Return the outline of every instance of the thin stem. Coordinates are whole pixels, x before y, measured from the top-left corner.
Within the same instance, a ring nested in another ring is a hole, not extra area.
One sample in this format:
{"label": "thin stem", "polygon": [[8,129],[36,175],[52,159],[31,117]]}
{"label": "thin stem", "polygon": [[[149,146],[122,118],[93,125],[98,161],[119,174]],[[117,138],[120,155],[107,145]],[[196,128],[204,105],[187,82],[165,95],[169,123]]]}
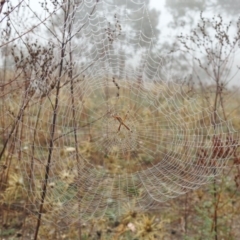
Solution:
{"label": "thin stem", "polygon": [[[69,44],[69,59],[70,63],[69,76],[71,83],[70,92],[71,90],[71,102],[72,108],[73,124],[74,128],[73,133],[74,131],[74,137],[76,153],[76,161],[77,167],[78,179],[80,179],[81,170],[80,167],[80,161],[78,147],[77,128],[76,113],[75,109],[74,94],[74,89],[73,70],[73,59],[72,52],[71,39],[73,21],[70,22],[68,32],[69,41],[68,46]],[[79,217],[78,224],[78,234],[79,240],[81,240],[82,239],[81,218],[80,219],[81,213],[81,201],[80,203],[81,196],[81,192],[78,185],[78,193],[77,193],[79,201],[78,202],[78,213]],[[75,9],[75,5],[73,5],[73,19],[74,21]],[[68,3],[68,9],[70,9],[70,0]]]}
{"label": "thin stem", "polygon": [[44,183],[42,191],[41,201],[39,209],[37,224],[35,233],[34,238],[34,240],[37,240],[39,230],[41,222],[41,218],[43,210],[43,207],[47,191],[47,187],[51,162],[54,143],[54,139],[55,129],[57,118],[57,111],[59,102],[60,86],[60,80],[62,75],[63,67],[63,63],[65,52],[65,46],[66,48],[65,42],[65,38],[66,26],[68,15],[69,14],[64,11],[64,27],[62,39],[61,52],[61,59],[59,69],[59,74],[57,82],[56,92],[54,109],[53,114],[51,129],[50,136],[50,142],[48,150],[48,158],[45,173]]}
{"label": "thin stem", "polygon": [[23,102],[22,106],[21,106],[17,117],[16,118],[16,119],[9,134],[7,139],[6,140],[0,153],[0,160],[1,160],[6,148],[9,141],[12,136],[12,135],[14,132],[19,123],[19,122],[21,119],[23,115],[24,111],[26,108],[30,100],[29,98],[26,103]]}

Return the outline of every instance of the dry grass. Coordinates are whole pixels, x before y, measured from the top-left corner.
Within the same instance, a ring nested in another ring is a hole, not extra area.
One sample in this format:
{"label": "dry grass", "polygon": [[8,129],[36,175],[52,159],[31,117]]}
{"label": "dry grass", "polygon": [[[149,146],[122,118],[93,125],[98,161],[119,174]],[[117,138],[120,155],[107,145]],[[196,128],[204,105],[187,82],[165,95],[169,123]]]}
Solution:
{"label": "dry grass", "polygon": [[[121,126],[122,130],[117,136],[122,139],[122,145],[114,138],[115,144],[104,142],[106,138],[99,143],[97,137],[106,132],[107,127],[117,132],[120,122],[112,117],[117,114],[124,120],[126,113],[126,125],[137,133],[151,131],[157,136],[159,142],[167,142],[167,129],[161,128],[153,121],[155,118],[162,119],[162,126],[166,126],[168,120],[167,113],[176,111],[177,117],[172,115],[178,126],[188,126],[189,131],[187,135],[194,134],[194,130],[212,124],[206,107],[199,111],[198,106],[205,106],[205,96],[197,92],[189,94],[189,98],[185,98],[188,91],[181,93],[179,89],[175,90],[178,94],[173,94],[174,90],[161,84],[158,90],[153,84],[146,87],[151,93],[151,98],[139,103],[138,97],[131,97],[131,84],[126,85],[122,83],[120,87],[120,98],[114,84],[110,89],[108,93],[112,100],[108,101],[110,112],[106,114],[106,101],[100,95],[108,89],[101,88],[99,96],[97,90],[87,95],[79,96],[80,88],[75,89],[76,110],[77,114],[76,119],[82,131],[78,130],[78,153],[82,156],[83,162],[79,166],[83,174],[79,176],[76,166],[76,150],[73,130],[74,123],[71,117],[71,100],[67,86],[61,93],[54,139],[54,147],[48,183],[47,187],[48,191],[43,207],[42,222],[39,234],[39,239],[79,239],[78,227],[78,222],[72,222],[72,218],[76,220],[78,213],[77,199],[81,196],[82,208],[86,211],[81,222],[81,230],[82,239],[214,239],[213,216],[214,210],[217,205],[218,219],[219,239],[236,239],[240,238],[240,233],[237,227],[240,221],[239,214],[239,193],[240,171],[238,165],[234,165],[233,161],[238,164],[238,157],[237,153],[233,156],[220,177],[216,178],[217,202],[213,198],[214,189],[212,183],[172,200],[162,203],[155,203],[155,211],[145,211],[136,204],[135,197],[141,196],[141,189],[132,187],[123,182],[119,190],[119,197],[125,200],[130,196],[131,201],[121,204],[120,214],[116,214],[117,208],[113,206],[108,209],[103,217],[101,206],[84,209],[89,202],[99,200],[91,196],[92,190],[84,188],[85,184],[79,184],[86,181],[90,184],[96,184],[91,178],[91,174],[104,175],[106,172],[111,175],[131,173],[145,169],[157,164],[167,151],[171,149],[171,145],[158,146],[163,149],[156,155],[147,153],[156,151],[156,146],[148,142],[143,150],[138,147],[135,139],[128,139],[130,131]],[[29,103],[15,131],[1,160],[1,171],[0,220],[1,226],[0,235],[2,239],[11,239],[16,238],[29,239],[33,237],[36,225],[36,218],[43,181],[50,140],[50,125],[53,112],[54,92],[50,96],[41,100],[36,98]],[[13,125],[24,97],[20,94],[7,94],[1,102],[2,130],[1,146],[9,133],[8,125]],[[227,111],[233,120],[233,126],[238,130],[240,114],[235,104],[240,100],[235,96],[229,99]],[[181,158],[190,156],[183,144],[175,149]],[[112,186],[111,178],[102,178],[102,186]],[[152,106],[161,107],[161,113],[148,106],[153,99],[157,99]],[[103,191],[106,195],[111,193],[111,189],[100,188],[93,191]],[[151,122],[150,129],[143,131],[144,122]],[[143,122],[137,122],[131,114],[133,111]],[[207,146],[212,140],[207,138],[203,140]],[[69,205],[70,199],[75,199],[75,205]],[[89,168],[95,168],[96,172],[87,172]],[[90,123],[98,116],[99,120],[94,123]],[[196,104],[192,104],[191,98],[195,98]],[[24,88],[17,87],[20,93]],[[124,151],[118,150],[120,145]],[[89,82],[86,89],[93,83]],[[207,163],[202,161],[199,166]]]}

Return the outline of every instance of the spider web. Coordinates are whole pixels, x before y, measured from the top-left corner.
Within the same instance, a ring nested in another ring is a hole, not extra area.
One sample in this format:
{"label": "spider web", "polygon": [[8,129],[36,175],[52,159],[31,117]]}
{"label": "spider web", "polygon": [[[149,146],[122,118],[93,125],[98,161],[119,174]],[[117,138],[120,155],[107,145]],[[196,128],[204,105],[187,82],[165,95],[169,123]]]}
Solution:
{"label": "spider web", "polygon": [[[43,24],[35,29],[35,33],[28,34],[34,39],[38,37],[40,42],[52,46],[53,56],[50,64],[58,66],[63,59],[63,70],[59,77],[59,66],[51,71],[50,67],[43,70],[48,73],[44,76],[40,65],[33,69],[27,84],[22,80],[17,81],[6,98],[12,106],[7,115],[23,130],[14,132],[11,139],[15,147],[15,154],[28,198],[28,208],[34,212],[38,212],[42,197],[44,182],[47,189],[43,207],[43,219],[53,222],[56,218],[55,224],[60,225],[64,222],[68,224],[76,222],[80,219],[87,220],[109,214],[121,215],[126,203],[135,208],[143,210],[156,209],[160,203],[200,187],[218,175],[227,164],[227,160],[231,157],[237,145],[236,139],[238,135],[231,122],[224,119],[220,111],[213,112],[211,107],[201,103],[201,93],[176,80],[172,69],[173,55],[151,55],[156,49],[156,39],[149,20],[148,9],[144,1],[133,1],[117,5],[107,1],[85,1],[72,6],[65,25],[61,23],[58,30],[53,33],[58,36],[71,27],[71,34],[67,33],[65,51],[65,55],[61,56],[62,50],[61,37],[54,38],[44,33],[51,30],[48,24],[48,17],[39,16],[25,1],[26,10]],[[147,37],[143,31],[143,24],[148,24],[151,34]],[[57,18],[56,23],[62,19],[61,7],[56,7]],[[16,34],[21,32],[20,23],[14,22]],[[70,51],[75,62],[70,61]],[[21,41],[27,42],[27,38],[21,37]],[[51,133],[54,127],[54,134],[51,140]],[[131,28],[131,23],[139,27]],[[56,114],[56,123],[52,123]],[[54,12],[49,11],[49,17]],[[57,95],[57,88],[61,89]],[[46,168],[50,168],[48,174]]]}

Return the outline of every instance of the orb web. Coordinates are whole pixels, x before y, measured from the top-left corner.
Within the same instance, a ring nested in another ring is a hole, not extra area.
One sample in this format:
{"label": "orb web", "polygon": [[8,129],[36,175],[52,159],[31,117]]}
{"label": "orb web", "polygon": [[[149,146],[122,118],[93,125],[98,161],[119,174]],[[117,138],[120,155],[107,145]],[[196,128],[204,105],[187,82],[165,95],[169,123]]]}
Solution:
{"label": "orb web", "polygon": [[[71,34],[67,32],[64,49],[54,38],[46,36],[40,40],[52,46],[51,64],[56,67],[44,69],[39,66],[33,69],[27,84],[20,79],[7,96],[11,106],[8,115],[23,131],[15,130],[11,138],[15,145],[15,154],[28,198],[28,209],[37,213],[41,204],[44,182],[47,189],[43,205],[42,215],[44,219],[60,226],[64,223],[71,224],[81,219],[85,221],[108,214],[120,215],[126,202],[141,210],[157,209],[158,204],[202,186],[220,173],[233,153],[237,145],[238,133],[230,121],[225,120],[218,108],[213,114],[212,107],[204,105],[201,100],[201,93],[176,80],[169,66],[173,58],[169,55],[161,56],[152,54],[156,48],[156,41],[153,30],[151,36],[144,35],[143,26],[147,22],[151,28],[147,7],[144,1],[131,1],[131,4],[113,4],[109,1],[85,1],[72,6],[65,25],[60,23],[58,34],[71,27]],[[131,63],[128,58],[135,51],[137,57]],[[56,12],[61,20],[61,8],[55,8]],[[46,23],[39,31],[50,30]],[[138,29],[129,28],[133,21]],[[25,3],[29,13],[33,11],[29,5]],[[58,74],[61,63],[64,70]],[[35,33],[31,33],[33,38],[40,37]],[[70,51],[75,62],[70,61]],[[49,170],[46,178],[47,166]],[[71,46],[68,45],[71,38]]]}

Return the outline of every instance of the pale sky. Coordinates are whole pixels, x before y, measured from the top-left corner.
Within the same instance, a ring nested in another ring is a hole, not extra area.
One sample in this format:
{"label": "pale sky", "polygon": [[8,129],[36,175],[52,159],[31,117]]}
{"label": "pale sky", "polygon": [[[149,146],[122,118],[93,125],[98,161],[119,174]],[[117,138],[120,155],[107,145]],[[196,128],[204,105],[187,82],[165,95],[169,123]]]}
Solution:
{"label": "pale sky", "polygon": [[169,22],[170,22],[172,18],[170,13],[166,10],[165,5],[165,0],[150,0],[150,6],[151,8],[155,8],[161,12],[161,14],[159,20],[159,28],[161,29],[166,27]]}
{"label": "pale sky", "polygon": [[[160,29],[161,33],[161,39],[165,42],[167,38],[168,42],[170,38],[168,37],[172,36],[173,38],[177,35],[180,34],[180,30],[186,33],[191,30],[188,28],[183,29],[179,29],[169,28],[168,25],[172,19],[172,17],[165,7],[165,0],[150,0],[150,6],[151,8],[155,8],[160,11],[159,23],[158,28]],[[38,1],[30,1],[26,0],[26,1],[28,4],[29,2],[36,12],[39,12],[39,8],[40,9]],[[240,62],[240,54],[238,53],[235,57],[235,58],[236,59],[234,64],[236,67],[237,62]],[[213,13],[209,11],[210,12],[204,12],[204,15],[210,17],[218,13]],[[240,82],[237,77],[236,79],[232,81],[232,84],[236,84],[240,85]],[[198,19],[199,17],[199,13],[196,18],[194,19]],[[226,19],[226,16],[224,16],[224,19]]]}
{"label": "pale sky", "polygon": [[[150,0],[150,6],[151,8],[155,8],[161,12],[159,19],[159,24],[158,28],[160,29],[164,39],[169,38],[169,36],[175,36],[180,33],[175,31],[177,30],[175,29],[171,29],[166,26],[171,22],[172,18],[171,14],[168,11],[165,7],[165,1],[167,0]],[[240,51],[237,51],[234,57],[235,60],[233,64],[233,72],[235,73],[237,70],[237,65],[240,66]],[[240,73],[238,73],[231,81],[229,85],[232,86],[239,86],[240,88]],[[215,12],[214,13],[215,9],[211,9],[208,11],[204,11],[204,16],[210,18],[220,13]],[[227,21],[232,21],[232,16],[227,14],[221,11],[221,15],[224,16],[224,20]],[[192,29],[186,29],[188,30],[181,29],[180,31],[187,33]],[[195,19],[199,19],[199,14],[198,14]],[[235,17],[234,15],[235,19],[237,19],[236,15]]]}

